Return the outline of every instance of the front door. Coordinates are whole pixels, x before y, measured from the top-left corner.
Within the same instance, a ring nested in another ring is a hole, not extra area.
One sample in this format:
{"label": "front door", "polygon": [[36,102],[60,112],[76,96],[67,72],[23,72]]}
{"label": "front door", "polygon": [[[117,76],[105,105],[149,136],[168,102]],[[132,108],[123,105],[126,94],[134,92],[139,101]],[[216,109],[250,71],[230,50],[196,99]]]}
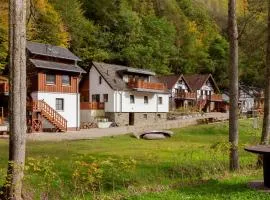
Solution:
{"label": "front door", "polygon": [[134,125],[134,113],[129,113],[129,125]]}

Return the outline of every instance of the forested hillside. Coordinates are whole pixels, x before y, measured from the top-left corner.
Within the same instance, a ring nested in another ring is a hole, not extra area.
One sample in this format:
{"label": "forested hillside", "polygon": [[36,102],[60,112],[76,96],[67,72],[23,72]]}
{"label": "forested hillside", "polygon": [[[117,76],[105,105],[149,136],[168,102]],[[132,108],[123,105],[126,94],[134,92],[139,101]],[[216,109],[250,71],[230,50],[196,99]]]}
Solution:
{"label": "forested hillside", "polygon": [[[28,11],[27,36],[28,40],[49,43],[67,47],[83,59],[82,66],[87,67],[87,62],[94,60],[127,65],[142,68],[150,69],[160,74],[179,73],[212,73],[222,88],[227,86],[227,59],[228,43],[226,39],[226,24],[227,0],[105,0],[29,0]],[[241,58],[241,79],[247,84],[260,86],[263,82],[264,50],[266,19],[266,6],[262,7],[264,1],[246,0],[240,0],[238,8],[240,28]],[[7,18],[8,0],[0,0],[0,68],[2,69],[6,66],[7,58]]]}

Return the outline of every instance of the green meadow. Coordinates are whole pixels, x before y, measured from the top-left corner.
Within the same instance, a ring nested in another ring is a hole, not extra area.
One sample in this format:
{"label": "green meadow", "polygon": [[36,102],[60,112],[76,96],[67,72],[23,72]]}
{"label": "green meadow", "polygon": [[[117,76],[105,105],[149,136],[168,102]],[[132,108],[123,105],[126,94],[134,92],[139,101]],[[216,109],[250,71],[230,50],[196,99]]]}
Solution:
{"label": "green meadow", "polygon": [[[259,143],[261,129],[252,128],[253,120],[240,120],[239,152],[241,169],[237,172],[231,173],[228,169],[228,123],[221,123],[195,126],[173,130],[175,134],[170,139],[152,141],[137,139],[129,135],[88,140],[56,142],[27,142],[27,157],[25,174],[24,193],[26,199],[40,199],[44,198],[53,199],[128,199],[136,200],[163,199],[192,199],[196,200],[205,199],[242,199],[257,200],[270,199],[269,194],[251,189],[247,186],[249,181],[262,179],[262,169],[256,169],[256,155],[245,152],[243,147]],[[0,184],[4,183],[8,152],[8,142],[0,139]]]}

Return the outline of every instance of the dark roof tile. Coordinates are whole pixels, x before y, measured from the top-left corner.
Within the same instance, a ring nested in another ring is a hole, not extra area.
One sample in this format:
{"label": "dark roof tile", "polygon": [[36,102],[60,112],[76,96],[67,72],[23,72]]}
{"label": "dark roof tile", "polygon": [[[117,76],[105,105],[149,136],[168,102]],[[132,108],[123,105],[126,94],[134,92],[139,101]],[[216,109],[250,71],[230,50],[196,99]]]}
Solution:
{"label": "dark roof tile", "polygon": [[26,46],[28,51],[33,54],[47,56],[56,58],[60,58],[64,59],[80,61],[80,58],[76,56],[66,48],[65,48],[58,46],[54,46],[50,44],[45,44],[34,42],[32,42],[28,41]]}
{"label": "dark roof tile", "polygon": [[55,70],[66,71],[71,72],[82,73],[86,73],[83,69],[76,65],[72,64],[68,64],[56,62],[50,61],[41,60],[33,59],[29,59],[33,64],[35,67],[39,68]]}
{"label": "dark roof tile", "polygon": [[[98,62],[93,62],[93,65],[98,71],[105,80],[113,90],[131,90],[123,80],[121,76],[121,72],[130,72],[143,74],[149,76],[150,74],[154,74],[154,73],[148,70],[138,69],[120,65],[110,64]],[[159,82],[159,81],[156,77],[152,76],[150,76],[151,83],[152,82]],[[154,92],[167,93],[167,91],[151,91]]]}
{"label": "dark roof tile", "polygon": [[195,90],[200,90],[204,84],[207,80],[210,80],[215,88],[215,91],[220,92],[220,91],[216,83],[211,74],[196,74],[192,75],[185,75],[184,77],[187,82],[192,89],[192,90],[197,91]]}

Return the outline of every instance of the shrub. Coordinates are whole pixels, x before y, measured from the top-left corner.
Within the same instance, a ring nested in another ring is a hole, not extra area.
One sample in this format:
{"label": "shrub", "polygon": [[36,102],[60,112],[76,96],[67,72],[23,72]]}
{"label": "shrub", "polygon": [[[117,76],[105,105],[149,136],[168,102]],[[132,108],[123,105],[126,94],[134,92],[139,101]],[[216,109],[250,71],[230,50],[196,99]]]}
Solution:
{"label": "shrub", "polygon": [[76,191],[82,194],[89,193],[95,193],[96,191],[100,191],[104,189],[114,189],[123,187],[127,187],[130,183],[134,181],[130,173],[135,169],[136,165],[135,160],[131,159],[123,159],[109,158],[105,160],[99,160],[91,156],[85,156],[82,157],[80,161],[74,161],[73,172],[72,177],[74,186]]}

